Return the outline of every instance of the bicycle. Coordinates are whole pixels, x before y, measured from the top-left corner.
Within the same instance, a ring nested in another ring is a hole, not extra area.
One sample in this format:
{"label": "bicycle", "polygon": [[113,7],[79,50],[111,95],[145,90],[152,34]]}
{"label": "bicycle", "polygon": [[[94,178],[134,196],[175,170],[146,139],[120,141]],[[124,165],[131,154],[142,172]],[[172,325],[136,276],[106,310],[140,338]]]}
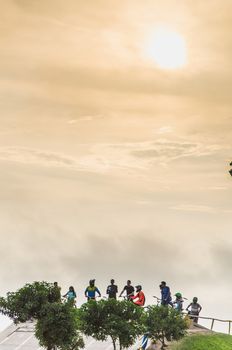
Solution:
{"label": "bicycle", "polygon": [[123,298],[125,300],[129,301],[133,301],[131,297],[135,295],[132,293],[131,293],[127,295],[120,295],[119,298]]}
{"label": "bicycle", "polygon": [[156,305],[159,306],[161,305],[161,301],[162,301],[159,297],[155,296],[152,297],[156,299]]}

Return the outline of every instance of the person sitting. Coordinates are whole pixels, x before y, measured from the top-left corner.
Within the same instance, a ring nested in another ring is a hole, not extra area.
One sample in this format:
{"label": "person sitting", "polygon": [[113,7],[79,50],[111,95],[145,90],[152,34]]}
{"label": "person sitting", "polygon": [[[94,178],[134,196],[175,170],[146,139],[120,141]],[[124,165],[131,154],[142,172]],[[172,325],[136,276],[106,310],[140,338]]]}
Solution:
{"label": "person sitting", "polygon": [[145,302],[145,296],[143,290],[142,292],[142,287],[143,286],[139,285],[135,287],[136,289],[136,293],[137,293],[136,295],[131,297],[132,301],[133,299],[134,304],[140,306],[144,306]]}

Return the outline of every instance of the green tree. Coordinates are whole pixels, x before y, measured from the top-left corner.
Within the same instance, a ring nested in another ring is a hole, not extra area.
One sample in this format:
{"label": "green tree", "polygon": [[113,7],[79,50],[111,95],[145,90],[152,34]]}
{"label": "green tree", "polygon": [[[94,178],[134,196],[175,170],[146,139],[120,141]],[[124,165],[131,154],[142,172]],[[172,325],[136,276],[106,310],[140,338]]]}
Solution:
{"label": "green tree", "polygon": [[185,334],[188,327],[187,322],[178,311],[175,310],[166,306],[148,306],[145,314],[143,322],[145,326],[147,333],[151,339],[155,340],[159,340],[162,344],[161,349],[164,349],[165,345],[165,340],[171,341],[172,340],[178,340],[182,338]]}
{"label": "green tree", "polygon": [[46,303],[43,307],[41,311],[40,316],[36,324],[36,331],[35,335],[39,340],[40,345],[45,347],[49,350],[53,349],[57,347],[62,350],[74,350],[85,347],[84,346],[83,338],[80,335],[77,329],[77,310],[70,305],[70,303],[63,304],[61,303]]}
{"label": "green tree", "polygon": [[44,305],[49,302],[49,298],[50,292],[53,286],[52,284],[45,282],[34,282],[34,283],[26,285],[15,292],[8,292],[6,298],[0,298],[0,309],[1,313],[10,317],[16,323],[20,322],[24,322],[33,318],[38,319],[40,315],[41,310]]}
{"label": "green tree", "polygon": [[141,323],[143,311],[143,309],[128,301],[117,301],[113,298],[108,300],[102,300],[98,302],[90,301],[82,306],[78,312],[79,329],[87,336],[91,336],[97,340],[105,341],[109,336],[111,339],[115,350],[117,342],[119,343],[119,349],[127,348],[135,343],[136,339],[139,335],[143,334],[144,330],[143,324]]}
{"label": "green tree", "polygon": [[0,312],[5,315],[9,316],[15,323],[21,322],[25,322],[33,318],[36,322],[36,335],[41,345],[46,346],[48,350],[53,349],[57,347],[61,350],[76,350],[83,346],[83,340],[79,335],[77,328],[77,318],[76,311],[70,303],[62,304],[61,302],[57,302],[58,297],[58,293],[54,293],[54,285],[46,282],[34,282],[34,283],[26,285],[15,292],[8,292],[6,298],[0,298]]}

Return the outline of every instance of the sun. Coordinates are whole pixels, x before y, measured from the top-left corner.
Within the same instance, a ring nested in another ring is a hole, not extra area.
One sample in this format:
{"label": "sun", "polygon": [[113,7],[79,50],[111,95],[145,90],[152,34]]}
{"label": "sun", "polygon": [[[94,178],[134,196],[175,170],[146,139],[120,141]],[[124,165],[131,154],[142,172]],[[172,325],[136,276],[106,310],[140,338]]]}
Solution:
{"label": "sun", "polygon": [[177,69],[182,67],[186,65],[187,61],[186,43],[183,37],[178,33],[174,31],[164,28],[158,28],[151,37],[147,46],[146,55],[156,63],[160,68],[167,69]]}

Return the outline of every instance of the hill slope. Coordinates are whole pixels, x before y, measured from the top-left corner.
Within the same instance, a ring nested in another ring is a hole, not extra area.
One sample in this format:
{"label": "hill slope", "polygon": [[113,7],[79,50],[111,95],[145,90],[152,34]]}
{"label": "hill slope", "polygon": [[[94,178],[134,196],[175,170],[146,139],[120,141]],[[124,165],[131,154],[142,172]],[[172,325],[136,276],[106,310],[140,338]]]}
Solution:
{"label": "hill slope", "polygon": [[232,336],[228,335],[220,334],[207,334],[205,335],[194,335],[187,337],[182,341],[178,344],[172,346],[171,349],[174,350],[231,350],[232,348]]}

